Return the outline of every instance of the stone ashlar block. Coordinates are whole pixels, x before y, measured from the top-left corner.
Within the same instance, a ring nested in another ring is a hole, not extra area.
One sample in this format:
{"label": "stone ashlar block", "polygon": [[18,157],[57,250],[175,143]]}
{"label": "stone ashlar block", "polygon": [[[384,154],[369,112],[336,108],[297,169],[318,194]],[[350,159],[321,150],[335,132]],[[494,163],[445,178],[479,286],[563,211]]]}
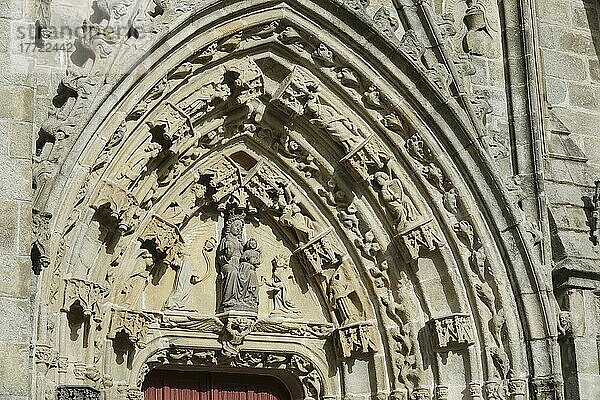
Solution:
{"label": "stone ashlar block", "polygon": [[29,343],[16,344],[0,342],[0,354],[6,355],[0,365],[0,399],[19,398],[15,396],[28,396],[30,391],[31,371],[29,352]]}
{"label": "stone ashlar block", "polygon": [[587,77],[587,66],[582,58],[567,54],[563,52],[559,52],[551,50],[545,50],[542,54],[545,73],[549,76],[566,80],[577,81],[584,81]]}
{"label": "stone ashlar block", "polygon": [[18,218],[18,204],[14,201],[0,201],[0,253],[5,254],[16,254],[17,240],[18,235],[16,230]]}
{"label": "stone ashlar block", "polygon": [[[32,311],[29,299],[21,299],[5,297],[0,297],[0,310],[3,310],[0,314],[0,343],[29,343],[32,331],[31,322],[31,315]],[[0,354],[6,354],[1,352]]]}
{"label": "stone ashlar block", "polygon": [[576,106],[584,108],[595,111],[598,111],[600,108],[600,88],[596,85],[582,85],[571,83],[568,86],[570,104]]}
{"label": "stone ashlar block", "polygon": [[33,98],[33,91],[31,88],[23,87],[13,87],[5,85],[0,85],[0,118],[11,118],[19,121],[32,122]]}
{"label": "stone ashlar block", "polygon": [[31,288],[30,284],[32,271],[30,257],[26,256],[15,257],[11,256],[0,256],[0,296],[23,298],[28,298],[31,293]]}
{"label": "stone ashlar block", "polygon": [[17,158],[31,159],[33,152],[32,144],[33,130],[32,124],[26,123],[13,123],[10,133],[9,156]]}
{"label": "stone ashlar block", "polygon": [[550,77],[546,77],[546,81],[547,99],[549,103],[553,105],[557,105],[564,104],[567,99],[567,87],[565,82],[559,79],[552,78]]}

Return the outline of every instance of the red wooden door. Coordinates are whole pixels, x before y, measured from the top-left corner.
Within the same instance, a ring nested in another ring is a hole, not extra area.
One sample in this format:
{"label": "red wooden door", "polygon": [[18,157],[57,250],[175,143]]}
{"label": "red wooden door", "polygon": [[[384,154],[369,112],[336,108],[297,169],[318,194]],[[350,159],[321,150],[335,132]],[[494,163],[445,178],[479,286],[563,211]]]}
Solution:
{"label": "red wooden door", "polygon": [[148,375],[144,384],[144,400],[290,400],[289,393],[283,384],[275,378],[262,376],[222,373],[165,371],[155,370]]}

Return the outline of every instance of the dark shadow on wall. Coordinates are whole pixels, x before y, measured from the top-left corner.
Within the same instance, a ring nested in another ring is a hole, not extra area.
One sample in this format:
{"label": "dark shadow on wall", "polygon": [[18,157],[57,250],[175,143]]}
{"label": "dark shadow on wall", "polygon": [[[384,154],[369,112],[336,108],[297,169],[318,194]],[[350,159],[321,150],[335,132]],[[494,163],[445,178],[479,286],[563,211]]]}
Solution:
{"label": "dark shadow on wall", "polygon": [[[596,63],[595,67],[596,74],[596,80],[600,82],[600,67],[599,63],[600,57],[600,0],[583,0],[583,4],[589,28],[593,34],[591,35],[596,57]],[[590,66],[590,73],[592,73],[592,78],[594,77],[592,69],[594,68],[591,64]],[[590,63],[593,61],[590,59]]]}

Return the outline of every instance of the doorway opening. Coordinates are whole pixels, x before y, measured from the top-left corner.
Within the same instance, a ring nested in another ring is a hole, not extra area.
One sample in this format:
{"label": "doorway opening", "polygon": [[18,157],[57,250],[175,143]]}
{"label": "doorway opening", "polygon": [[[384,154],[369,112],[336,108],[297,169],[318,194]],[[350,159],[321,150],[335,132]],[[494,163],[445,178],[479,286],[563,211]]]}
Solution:
{"label": "doorway opening", "polygon": [[153,370],[147,375],[143,386],[144,400],[291,400],[290,392],[281,380],[271,376],[227,373],[223,372],[189,371]]}

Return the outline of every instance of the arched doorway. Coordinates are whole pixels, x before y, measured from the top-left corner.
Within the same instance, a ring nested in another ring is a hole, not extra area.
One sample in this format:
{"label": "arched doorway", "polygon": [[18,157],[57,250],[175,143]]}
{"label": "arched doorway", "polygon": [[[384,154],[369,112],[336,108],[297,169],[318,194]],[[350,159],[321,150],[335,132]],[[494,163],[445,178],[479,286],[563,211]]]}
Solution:
{"label": "arched doorway", "polygon": [[282,382],[276,378],[270,376],[199,371],[181,371],[155,370],[148,374],[143,386],[144,400],[291,400],[290,392]]}
{"label": "arched doorway", "polygon": [[[530,258],[519,259],[530,248],[482,152],[471,144],[472,130],[450,103],[439,104],[440,93],[425,74],[417,91],[412,82],[421,72],[412,59],[422,51],[408,31],[397,53],[379,42],[367,45],[351,26],[329,28],[340,35],[323,35],[322,20],[339,18],[320,5],[258,2],[245,10],[226,8],[188,21],[149,56],[143,67],[118,89],[95,115],[103,123],[91,124],[78,138],[60,177],[65,183],[48,185],[43,195],[51,199],[54,235],[50,247],[57,257],[44,272],[38,348],[57,353],[66,367],[40,371],[40,394],[44,386],[85,384],[105,393],[106,398],[141,399],[143,378],[152,368],[227,368],[292,371],[302,386],[304,400],[353,398],[408,399],[483,397],[483,393],[503,393],[494,398],[524,399],[530,382],[553,383],[553,347],[545,347],[552,328],[549,303]],[[546,348],[547,362],[529,363],[531,351]],[[69,321],[90,321],[80,335],[71,335]],[[385,51],[398,56],[386,62]]]}

